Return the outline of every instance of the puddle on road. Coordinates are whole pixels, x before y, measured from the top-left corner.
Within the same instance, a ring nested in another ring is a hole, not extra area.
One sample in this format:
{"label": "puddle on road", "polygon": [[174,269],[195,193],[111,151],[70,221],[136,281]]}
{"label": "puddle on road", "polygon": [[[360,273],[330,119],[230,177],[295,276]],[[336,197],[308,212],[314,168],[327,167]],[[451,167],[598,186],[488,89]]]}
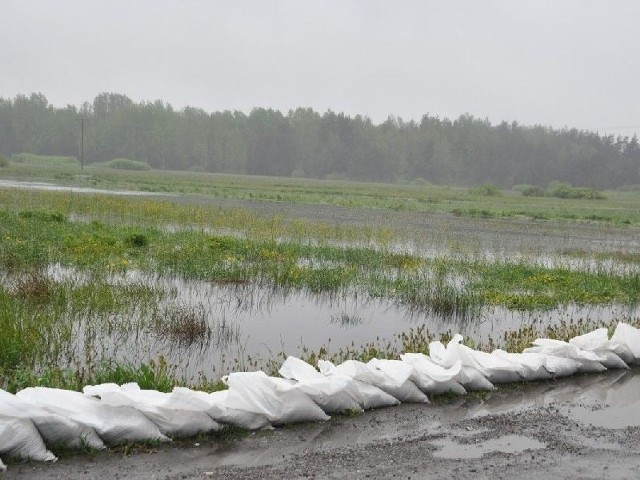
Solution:
{"label": "puddle on road", "polygon": [[495,439],[487,440],[477,444],[461,444],[449,439],[443,439],[431,442],[440,449],[433,453],[434,457],[449,459],[475,459],[480,458],[486,454],[496,452],[511,454],[519,453],[528,450],[536,450],[546,448],[545,444],[537,440],[531,438],[518,435],[509,435]]}
{"label": "puddle on road", "polygon": [[603,383],[602,388],[592,388],[577,396],[574,401],[577,405],[564,407],[568,417],[577,421],[600,428],[613,429],[622,429],[628,427],[640,427],[640,375],[634,375],[634,372],[625,372],[615,383]]}

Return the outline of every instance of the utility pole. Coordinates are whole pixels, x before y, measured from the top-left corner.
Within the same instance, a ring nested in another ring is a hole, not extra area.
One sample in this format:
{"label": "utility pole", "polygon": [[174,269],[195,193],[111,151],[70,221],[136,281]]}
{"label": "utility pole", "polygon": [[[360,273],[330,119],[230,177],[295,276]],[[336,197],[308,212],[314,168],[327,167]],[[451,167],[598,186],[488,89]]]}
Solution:
{"label": "utility pole", "polygon": [[80,156],[81,170],[83,170],[84,164],[84,117],[81,117],[81,147]]}

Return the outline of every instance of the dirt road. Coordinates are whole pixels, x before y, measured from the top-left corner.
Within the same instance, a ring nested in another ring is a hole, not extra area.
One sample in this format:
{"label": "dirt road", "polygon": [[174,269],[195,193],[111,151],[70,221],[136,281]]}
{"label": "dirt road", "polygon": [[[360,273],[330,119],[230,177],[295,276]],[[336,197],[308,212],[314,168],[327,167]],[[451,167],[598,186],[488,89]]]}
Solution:
{"label": "dirt road", "polygon": [[176,442],[155,448],[126,452],[122,448],[92,455],[63,455],[56,464],[31,463],[10,465],[3,477],[26,479],[147,478],[170,479],[208,478],[250,479],[259,478],[407,478],[463,479],[572,478],[597,479],[640,478],[640,370],[578,376],[568,379],[507,388],[485,395],[472,395],[434,402],[428,405],[406,405],[364,413],[356,417],[338,416],[323,424],[303,424],[254,433],[229,441],[207,439]]}

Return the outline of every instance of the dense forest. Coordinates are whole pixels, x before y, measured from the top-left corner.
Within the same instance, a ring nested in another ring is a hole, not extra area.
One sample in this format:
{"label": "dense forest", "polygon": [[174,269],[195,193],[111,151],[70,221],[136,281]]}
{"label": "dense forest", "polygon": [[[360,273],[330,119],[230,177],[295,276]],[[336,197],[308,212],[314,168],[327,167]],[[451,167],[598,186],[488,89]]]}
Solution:
{"label": "dense forest", "polygon": [[81,106],[53,107],[42,94],[19,95],[11,99],[0,98],[0,152],[6,156],[24,152],[49,155],[79,156],[81,121],[84,117],[84,154],[86,163],[107,161],[116,158],[127,158],[146,162],[154,168],[162,169],[392,182],[405,181],[424,181],[437,184],[476,185],[487,182],[507,187],[517,184],[545,185],[554,180],[596,188],[610,188],[640,183],[640,147],[638,138],[603,136],[593,132],[570,129],[557,130],[542,126],[527,126],[505,122],[495,125],[486,120],[464,114],[453,121],[426,114],[419,122],[390,117],[379,125],[367,118],[328,111],[322,114],[307,108],[299,108],[286,114],[270,109],[256,108],[248,114],[237,111],[209,112],[193,107],[176,110],[162,101],[136,103],[122,94],[104,93]]}

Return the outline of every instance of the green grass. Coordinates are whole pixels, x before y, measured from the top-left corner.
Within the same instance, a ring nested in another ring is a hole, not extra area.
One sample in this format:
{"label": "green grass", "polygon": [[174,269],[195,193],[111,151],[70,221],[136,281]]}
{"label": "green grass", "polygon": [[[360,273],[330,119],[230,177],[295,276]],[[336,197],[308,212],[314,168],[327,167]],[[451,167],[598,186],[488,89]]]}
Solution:
{"label": "green grass", "polygon": [[120,171],[99,165],[89,165],[81,171],[77,167],[54,164],[36,165],[14,163],[0,171],[0,178],[43,181],[47,180],[60,184],[101,188],[173,193],[181,195],[202,195],[226,199],[343,206],[353,208],[365,208],[451,214],[488,218],[522,218],[577,222],[601,222],[625,225],[640,225],[640,211],[636,208],[640,199],[640,191],[618,191],[606,192],[606,200],[599,198],[562,199],[543,197],[527,197],[516,191],[499,191],[490,184],[474,189],[429,185],[361,183],[357,182],[230,175],[205,173],[158,171]]}
{"label": "green grass", "polygon": [[20,166],[37,167],[37,168],[46,167],[60,168],[79,167],[80,163],[76,157],[58,156],[38,155],[26,153],[21,153],[19,154],[15,154],[11,156],[10,161],[15,164],[19,164]]}
{"label": "green grass", "polygon": [[116,158],[114,159],[100,163],[95,163],[91,166],[96,167],[101,167],[120,170],[125,170],[144,171],[151,170],[151,166],[144,162],[126,158]]}
{"label": "green grass", "polygon": [[[119,282],[115,280],[135,271],[151,278],[177,278],[222,285],[329,296],[380,299],[412,312],[473,322],[485,306],[498,306],[513,311],[551,310],[569,305],[637,305],[640,299],[639,252],[618,247],[611,249],[548,247],[556,263],[551,268],[538,261],[539,252],[520,247],[518,259],[488,257],[482,246],[477,247],[467,238],[448,231],[457,217],[475,218],[468,228],[490,224],[489,235],[516,232],[524,238],[534,232],[544,238],[547,229],[563,232],[587,225],[598,239],[624,234],[631,238],[640,223],[639,192],[607,192],[607,199],[599,201],[524,197],[513,191],[494,196],[490,188],[476,190],[418,185],[390,185],[165,172],[120,172],[90,166],[80,175],[75,166],[37,160],[11,164],[0,171],[2,178],[47,179],[58,183],[103,188],[174,192],[179,196],[163,199],[0,188],[0,383],[14,390],[31,384],[79,388],[85,383],[138,381],[144,387],[165,390],[186,382],[172,366],[159,359],[133,365],[113,358],[103,339],[124,343],[127,338],[152,335],[176,345],[195,345],[217,333],[205,322],[201,308],[177,304],[172,293],[151,282]],[[396,358],[401,350],[424,351],[433,335],[419,325],[399,337],[341,349],[304,353],[311,361],[325,355],[335,359]],[[346,206],[360,214],[357,221],[324,221],[288,217],[272,209],[262,214],[248,203],[241,207],[222,207],[190,194],[234,200],[261,200],[260,206],[274,202]],[[517,351],[534,335],[562,338],[585,327],[537,325],[481,345],[476,338],[467,340],[479,349],[502,345]],[[445,245],[439,252],[422,255],[397,247],[405,243]],[[412,211],[418,227],[392,227],[391,218]],[[53,278],[45,272],[54,264],[70,270],[71,278]],[[390,211],[389,222],[372,223],[367,215],[373,210]],[[418,222],[423,214],[442,219],[436,227]],[[202,388],[217,389],[211,378],[202,378]],[[594,263],[585,269],[572,265],[575,260]]]}

